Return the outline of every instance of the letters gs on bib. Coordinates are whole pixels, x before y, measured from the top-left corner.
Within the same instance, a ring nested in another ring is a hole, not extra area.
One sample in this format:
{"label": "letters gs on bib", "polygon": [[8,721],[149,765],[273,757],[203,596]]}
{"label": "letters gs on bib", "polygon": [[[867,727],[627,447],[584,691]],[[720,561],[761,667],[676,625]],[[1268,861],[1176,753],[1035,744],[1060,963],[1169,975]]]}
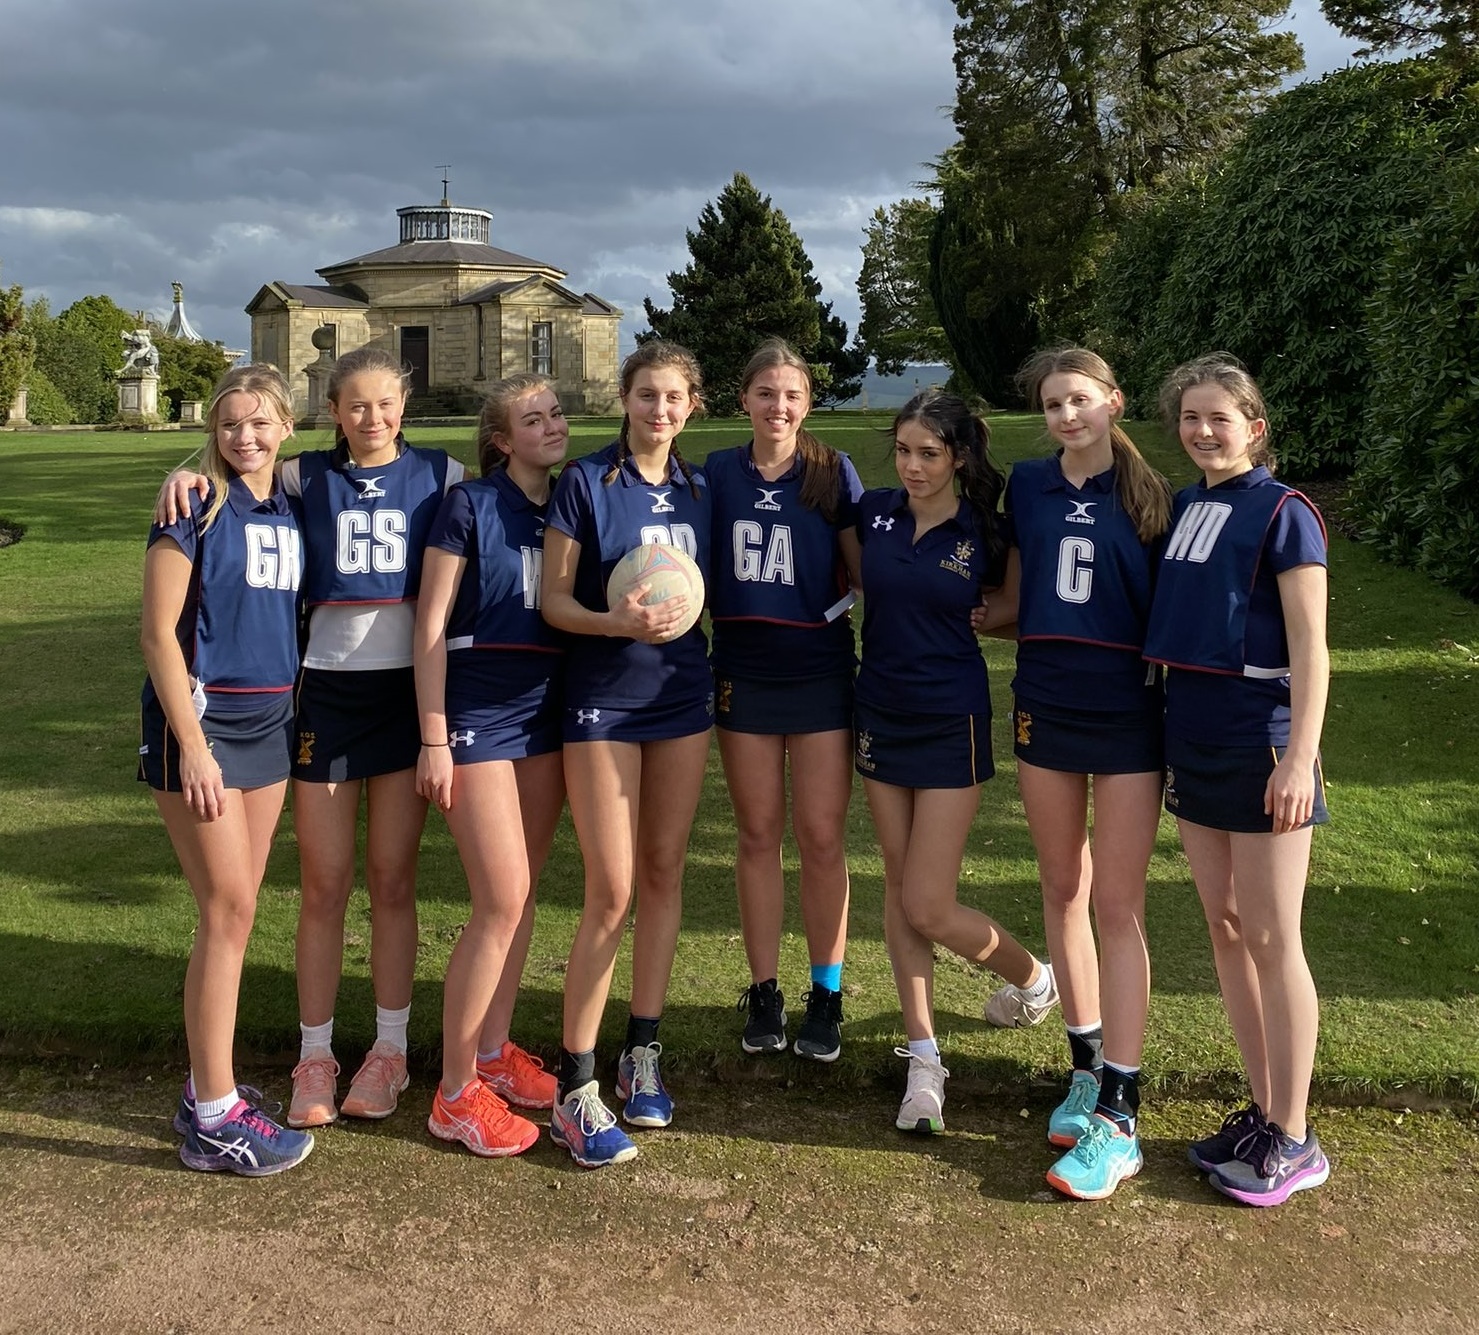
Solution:
{"label": "letters gs on bib", "polygon": [[406,535],[408,527],[406,513],[396,509],[377,509],[373,511],[346,509],[338,513],[336,523],[336,562],[338,571],[345,574],[382,573],[398,573],[406,569],[408,552]]}

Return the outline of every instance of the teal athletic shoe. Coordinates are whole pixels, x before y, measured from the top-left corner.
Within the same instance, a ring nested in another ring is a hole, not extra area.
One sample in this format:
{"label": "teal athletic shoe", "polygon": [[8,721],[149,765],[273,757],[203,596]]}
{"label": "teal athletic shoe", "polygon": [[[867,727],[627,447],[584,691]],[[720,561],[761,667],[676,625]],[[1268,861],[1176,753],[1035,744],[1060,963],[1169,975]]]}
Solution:
{"label": "teal athletic shoe", "polygon": [[1073,1148],[1059,1159],[1046,1174],[1046,1179],[1051,1186],[1068,1196],[1083,1200],[1099,1200],[1111,1196],[1120,1182],[1139,1173],[1144,1163],[1137,1137],[1122,1134],[1107,1117],[1095,1115]]}
{"label": "teal athletic shoe", "polygon": [[1050,1115],[1048,1126],[1048,1142],[1060,1148],[1070,1148],[1077,1144],[1092,1120],[1100,1091],[1100,1081],[1092,1071],[1074,1070],[1066,1098]]}

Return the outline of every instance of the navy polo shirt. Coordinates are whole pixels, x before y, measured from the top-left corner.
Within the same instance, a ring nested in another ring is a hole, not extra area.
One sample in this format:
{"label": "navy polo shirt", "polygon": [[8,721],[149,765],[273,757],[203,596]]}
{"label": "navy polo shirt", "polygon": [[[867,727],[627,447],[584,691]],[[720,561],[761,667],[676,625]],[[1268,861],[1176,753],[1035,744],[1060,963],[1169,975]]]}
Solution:
{"label": "navy polo shirt", "polygon": [[903,488],[869,490],[860,498],[857,530],[862,548],[864,595],[861,666],[857,680],[857,698],[864,703],[894,711],[943,715],[990,714],[987,669],[969,619],[985,585],[998,581],[1000,573],[988,569],[988,552],[973,509],[962,499],[954,516],[915,539],[915,522]]}

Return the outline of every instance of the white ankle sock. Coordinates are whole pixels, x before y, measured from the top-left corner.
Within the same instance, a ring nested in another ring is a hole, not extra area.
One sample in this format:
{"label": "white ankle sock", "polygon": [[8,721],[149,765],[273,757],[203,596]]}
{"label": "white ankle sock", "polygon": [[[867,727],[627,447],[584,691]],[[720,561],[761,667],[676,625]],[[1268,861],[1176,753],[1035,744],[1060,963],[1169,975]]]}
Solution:
{"label": "white ankle sock", "polygon": [[407,1034],[410,1004],[402,1008],[391,1010],[376,1005],[377,1042],[383,1042],[395,1047],[402,1052],[406,1051],[408,1044]]}
{"label": "white ankle sock", "polygon": [[240,1099],[234,1088],[230,1094],[220,1099],[212,1100],[197,1099],[195,1111],[196,1124],[203,1129],[213,1130],[225,1121],[226,1116]]}
{"label": "white ankle sock", "polygon": [[924,1039],[908,1041],[908,1048],[912,1055],[938,1063],[940,1054],[937,1042],[934,1037]]}
{"label": "white ankle sock", "polygon": [[1037,982],[1020,988],[1022,995],[1028,1000],[1034,1002],[1042,1001],[1049,995],[1052,985],[1052,974],[1046,965],[1039,962],[1040,970]]}
{"label": "white ankle sock", "polygon": [[332,1016],[326,1023],[312,1026],[300,1023],[301,1042],[300,1047],[300,1060],[307,1058],[312,1052],[331,1052],[334,1022]]}

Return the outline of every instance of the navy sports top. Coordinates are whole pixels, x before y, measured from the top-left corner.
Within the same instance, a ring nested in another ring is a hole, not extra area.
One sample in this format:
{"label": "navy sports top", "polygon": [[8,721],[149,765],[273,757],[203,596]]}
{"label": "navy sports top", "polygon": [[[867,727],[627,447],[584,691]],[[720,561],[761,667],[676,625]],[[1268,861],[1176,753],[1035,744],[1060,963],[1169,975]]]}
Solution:
{"label": "navy sports top", "polygon": [[1273,479],[1261,466],[1211,489],[1203,481],[1177,494],[1171,528],[1159,569],[1145,651],[1146,658],[1169,665],[1166,730],[1175,735],[1212,744],[1242,745],[1283,744],[1289,735],[1289,653],[1276,576],[1299,565],[1327,563],[1327,542],[1323,522],[1314,506],[1299,493]]}
{"label": "navy sports top", "polygon": [[709,454],[703,468],[714,501],[711,601],[714,668],[725,674],[761,680],[788,680],[851,672],[855,662],[852,626],[842,602],[848,592],[848,578],[837,543],[838,530],[854,527],[862,484],[848,456],[840,455],[836,519],[830,524],[820,509],[805,508],[800,501],[804,467],[799,455],[782,477],[766,482],[753,463],[753,443]]}
{"label": "navy sports top", "polygon": [[[676,546],[693,558],[708,582],[711,533],[711,498],[703,473],[695,468],[696,499],[675,460],[670,460],[667,481],[655,485],[644,480],[629,456],[610,485],[604,480],[617,460],[618,446],[615,442],[602,450],[566,465],[556,482],[546,523],[581,545],[572,593],[582,606],[601,613],[608,610],[605,591],[612,570],[624,554],[643,543],[662,543]],[[662,645],[600,635],[571,635],[567,640],[566,695],[571,705],[633,710],[660,701],[666,708],[704,700],[713,690],[703,631],[698,623],[683,635]]]}
{"label": "navy sports top", "polygon": [[442,450],[402,446],[403,450],[393,462],[374,468],[357,468],[342,443],[333,449],[306,452],[298,456],[307,550],[305,592],[307,603],[393,603],[417,598],[422,555],[445,488],[449,456]]}
{"label": "navy sports top", "polygon": [[[203,535],[198,526],[214,492],[204,502],[192,491],[189,512],[173,524],[152,526],[148,544],[171,538],[196,566],[189,593],[176,625],[176,635],[188,670],[208,692],[226,694],[282,693],[292,689],[299,662],[297,630],[298,593],[302,571],[302,544],[295,509],[277,483],[267,499],[258,502],[240,477],[231,479],[224,505]],[[145,680],[144,700],[154,696],[153,682]]]}
{"label": "navy sports top", "polygon": [[1142,658],[1158,544],[1142,544],[1132,519],[1119,502],[1114,468],[1086,479],[1082,488],[1072,485],[1063,475],[1059,456],[1016,463],[1008,479],[1007,504],[1020,554],[1019,641],[1014,691],[1020,700],[1042,707],[1098,712],[1157,711],[1161,703],[1159,673],[1148,670]]}
{"label": "navy sports top", "polygon": [[1000,583],[1001,571],[988,569],[986,547],[973,510],[962,498],[953,517],[927,531],[919,541],[914,540],[915,523],[904,488],[866,490],[860,501],[857,529],[862,548],[864,599],[861,664],[856,686],[856,699],[877,707],[922,715],[990,714],[987,669],[969,619],[984,587]]}

